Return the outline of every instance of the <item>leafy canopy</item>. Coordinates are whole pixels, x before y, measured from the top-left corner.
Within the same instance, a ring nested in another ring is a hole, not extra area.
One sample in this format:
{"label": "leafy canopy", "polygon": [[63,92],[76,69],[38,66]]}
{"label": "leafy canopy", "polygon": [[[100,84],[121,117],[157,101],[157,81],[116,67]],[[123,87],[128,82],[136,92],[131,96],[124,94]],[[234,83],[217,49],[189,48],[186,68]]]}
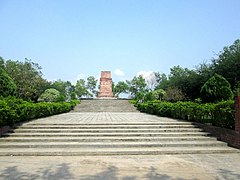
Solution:
{"label": "leafy canopy", "polygon": [[220,75],[216,74],[214,74],[214,76],[209,79],[203,86],[201,89],[201,98],[203,102],[219,102],[223,100],[228,100],[233,98],[233,93],[231,89],[231,85],[229,83],[225,78]]}
{"label": "leafy canopy", "polygon": [[17,87],[12,78],[8,75],[4,69],[0,67],[0,96],[6,97],[8,96],[12,96],[16,94],[16,91]]}
{"label": "leafy canopy", "polygon": [[58,90],[51,88],[49,89],[47,89],[43,92],[45,93],[42,93],[38,100],[39,101],[52,102],[56,102],[58,99],[60,95],[60,92]]}
{"label": "leafy canopy", "polygon": [[49,86],[49,84],[42,76],[41,68],[38,64],[31,61],[32,60],[25,59],[25,61],[24,62],[8,60],[5,64],[5,68],[10,77],[12,78],[17,87],[17,96],[25,100],[32,100],[36,102],[41,93]]}
{"label": "leafy canopy", "polygon": [[77,81],[75,88],[76,95],[80,98],[83,96],[87,96],[89,93],[87,89],[86,84],[84,79],[81,79]]}

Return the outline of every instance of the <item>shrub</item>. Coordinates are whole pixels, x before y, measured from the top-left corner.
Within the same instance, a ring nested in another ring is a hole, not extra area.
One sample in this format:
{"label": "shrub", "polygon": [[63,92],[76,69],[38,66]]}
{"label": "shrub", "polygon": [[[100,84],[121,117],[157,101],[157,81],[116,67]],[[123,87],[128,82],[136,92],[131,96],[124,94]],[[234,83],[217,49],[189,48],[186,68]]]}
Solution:
{"label": "shrub", "polygon": [[57,101],[58,97],[60,96],[60,92],[57,90],[53,88],[49,88],[51,89],[46,89],[40,96],[38,100],[38,101],[43,102],[41,101],[48,102],[53,102]]}
{"label": "shrub", "polygon": [[44,117],[62,113],[64,113],[68,112],[74,108],[80,101],[76,100],[75,100],[68,102],[46,102],[34,103],[21,100],[23,99],[18,99],[14,97],[10,97],[6,98],[0,97],[0,127],[5,125],[9,125],[11,126],[17,123],[30,120],[32,119]]}
{"label": "shrub", "polygon": [[234,115],[234,101],[228,100],[230,101],[223,101],[216,104],[210,103],[205,104],[201,104],[193,102],[176,102],[176,103],[156,101],[151,101],[143,103],[137,103],[137,107],[140,111],[165,117],[169,117],[179,119],[187,120],[202,123],[211,123],[212,125],[231,129],[234,129],[235,122]]}
{"label": "shrub", "polygon": [[221,101],[224,100],[229,100],[233,98],[233,91],[232,93],[231,87],[228,81],[223,77],[220,75],[216,74],[208,80],[203,86],[201,89],[201,98],[203,101],[204,102],[212,102],[216,103]]}

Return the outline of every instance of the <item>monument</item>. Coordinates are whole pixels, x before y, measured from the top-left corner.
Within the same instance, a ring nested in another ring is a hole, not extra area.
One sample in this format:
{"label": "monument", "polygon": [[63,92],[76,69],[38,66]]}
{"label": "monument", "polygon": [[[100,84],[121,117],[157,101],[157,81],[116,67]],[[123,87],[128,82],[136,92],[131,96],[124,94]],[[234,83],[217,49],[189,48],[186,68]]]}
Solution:
{"label": "monument", "polygon": [[98,97],[99,98],[108,99],[109,97],[109,99],[113,98],[112,86],[112,82],[111,73],[110,71],[101,71],[100,86],[100,93]]}

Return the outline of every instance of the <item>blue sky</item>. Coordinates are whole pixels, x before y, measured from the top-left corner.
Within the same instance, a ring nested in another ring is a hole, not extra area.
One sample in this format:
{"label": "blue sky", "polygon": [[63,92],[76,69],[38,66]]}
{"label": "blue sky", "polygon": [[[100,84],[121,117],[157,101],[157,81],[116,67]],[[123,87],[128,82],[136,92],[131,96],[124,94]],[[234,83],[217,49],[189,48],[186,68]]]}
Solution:
{"label": "blue sky", "polygon": [[[99,78],[101,70],[111,70],[114,82],[124,79],[132,79],[134,75],[141,71],[155,71],[168,74],[170,68],[176,65],[192,69],[197,65],[205,61],[208,61],[225,46],[231,45],[236,39],[240,38],[240,0],[133,0],[19,0],[0,0],[0,54],[5,60],[9,59],[22,61],[26,58],[31,59],[43,68],[44,77],[49,80],[54,80],[58,79],[74,81],[81,77],[86,77],[92,75]],[[113,73],[117,70],[118,73]]]}

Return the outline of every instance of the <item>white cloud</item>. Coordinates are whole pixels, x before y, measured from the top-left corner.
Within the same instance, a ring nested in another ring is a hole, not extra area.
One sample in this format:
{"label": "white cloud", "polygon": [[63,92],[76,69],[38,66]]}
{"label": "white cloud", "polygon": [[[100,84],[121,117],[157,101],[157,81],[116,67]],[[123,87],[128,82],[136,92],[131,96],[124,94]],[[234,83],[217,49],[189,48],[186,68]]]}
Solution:
{"label": "white cloud", "polygon": [[147,81],[152,79],[155,78],[155,75],[153,71],[141,71],[137,73],[137,76],[141,76]]}
{"label": "white cloud", "polygon": [[150,89],[153,89],[156,84],[156,77],[154,72],[152,71],[141,71],[137,73],[137,76],[141,76],[145,79],[147,84]]}
{"label": "white cloud", "polygon": [[114,72],[115,75],[118,76],[122,77],[125,76],[124,72],[122,70],[118,69],[117,68]]}

